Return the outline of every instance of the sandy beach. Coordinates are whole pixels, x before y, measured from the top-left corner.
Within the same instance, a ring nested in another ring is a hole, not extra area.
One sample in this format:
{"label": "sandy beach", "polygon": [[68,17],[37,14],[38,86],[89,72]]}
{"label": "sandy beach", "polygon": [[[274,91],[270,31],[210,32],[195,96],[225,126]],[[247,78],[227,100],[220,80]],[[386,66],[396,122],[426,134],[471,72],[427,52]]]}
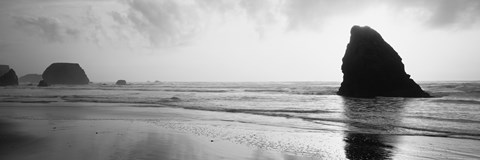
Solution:
{"label": "sandy beach", "polygon": [[[111,104],[103,105],[98,103],[96,107],[83,106],[85,104],[26,104],[2,103],[0,108],[1,112],[0,125],[0,159],[4,160],[51,159],[160,159],[167,160],[171,159],[192,160],[217,159],[311,159],[307,157],[296,156],[290,153],[284,153],[277,151],[271,151],[234,143],[224,140],[201,136],[161,127],[152,123],[153,119],[158,119],[146,110],[134,112],[130,115],[126,115],[125,106],[116,107]],[[132,110],[139,109],[133,107],[127,108]],[[102,109],[98,107],[111,107]]]}
{"label": "sandy beach", "polygon": [[480,160],[480,44],[480,0],[360,0],[142,0],[0,0],[0,160],[308,160],[312,159],[339,160]]}
{"label": "sandy beach", "polygon": [[[319,150],[316,154],[309,153],[293,152],[289,148],[256,146],[248,143],[236,143],[235,139],[230,139],[197,132],[179,127],[169,127],[164,124],[186,123],[171,117],[182,117],[181,112],[173,108],[159,108],[127,104],[89,103],[73,103],[64,102],[47,104],[37,103],[0,103],[0,159],[8,160],[47,159],[166,159],[196,160],[209,159],[245,159],[250,160],[273,159],[288,160],[325,158],[330,159],[428,159],[433,157],[441,159],[478,159],[480,141],[476,140],[436,137],[365,134],[345,132],[344,135],[338,134],[305,133],[291,144],[299,150],[306,145],[314,146],[304,151]],[[271,132],[270,137],[263,138],[271,144],[281,143],[291,137],[288,133],[279,135],[274,131],[266,131]],[[219,132],[223,134],[228,134],[228,132]],[[247,133],[243,136],[252,136]],[[274,142],[275,137],[279,142]],[[290,133],[294,135],[301,133]]]}

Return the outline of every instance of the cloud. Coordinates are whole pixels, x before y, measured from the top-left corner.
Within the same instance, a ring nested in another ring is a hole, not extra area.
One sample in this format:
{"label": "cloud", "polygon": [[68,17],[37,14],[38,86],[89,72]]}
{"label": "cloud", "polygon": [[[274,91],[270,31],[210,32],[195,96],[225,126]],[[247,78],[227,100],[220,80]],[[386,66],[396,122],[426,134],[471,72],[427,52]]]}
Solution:
{"label": "cloud", "polygon": [[143,36],[152,46],[165,47],[178,45],[190,42],[207,27],[220,26],[221,24],[210,24],[212,18],[219,17],[225,23],[246,18],[261,37],[266,32],[280,28],[287,32],[299,30],[321,30],[333,17],[344,16],[354,16],[359,15],[365,11],[381,6],[386,6],[392,8],[391,15],[400,15],[415,10],[421,11],[412,13],[412,17],[416,17],[415,21],[429,28],[447,28],[453,26],[465,28],[473,25],[479,20],[480,6],[478,0],[460,0],[456,1],[448,0],[333,0],[293,0],[289,1],[277,0],[189,0],[182,1],[172,0],[160,0],[156,1],[144,0],[126,0],[120,2],[127,8],[126,12],[116,11],[109,13],[114,22],[121,26],[128,26],[135,32]]}
{"label": "cloud", "polygon": [[282,17],[277,13],[281,10],[279,10],[279,6],[281,6],[281,2],[276,0],[254,0],[256,1],[248,0],[241,0],[239,5],[242,10],[246,13],[247,17],[251,19],[255,24],[255,30],[259,33],[262,38],[264,34],[264,33],[274,26],[275,25],[281,24],[283,21]]}
{"label": "cloud", "polygon": [[423,11],[425,15],[417,15],[423,19],[419,19],[422,23],[428,27],[437,28],[449,28],[453,27],[460,28],[467,28],[472,26],[476,24],[480,19],[480,1],[476,0],[400,0],[395,1],[390,1],[393,8],[402,13],[408,12],[412,10],[419,10]]}
{"label": "cloud", "polygon": [[[196,0],[195,3],[197,3],[200,7],[201,9],[206,11],[209,12],[218,12],[221,14],[226,14],[229,12],[231,12],[237,10],[238,2],[240,1],[224,0]],[[258,1],[262,1],[264,0],[260,0]]]}
{"label": "cloud", "polygon": [[113,11],[111,12],[110,13],[110,14],[114,21],[120,24],[121,25],[127,25],[127,21],[125,17],[119,13],[114,11]]}
{"label": "cloud", "polygon": [[[480,20],[480,0],[334,0],[296,0],[288,1],[262,0],[250,1],[246,0],[249,5],[240,5],[248,14],[257,15],[252,17],[276,15],[275,21],[277,22],[283,18],[287,19],[285,28],[287,31],[309,29],[317,30],[322,28],[326,23],[334,17],[340,15],[354,16],[367,10],[374,9],[381,6],[386,6],[394,9],[390,14],[397,15],[413,10],[420,11],[413,13],[413,17],[417,17],[416,21],[429,28],[449,28],[453,27],[460,28],[467,28],[476,25]],[[278,15],[284,16],[279,18]],[[243,4],[245,1],[241,1]]]}
{"label": "cloud", "polygon": [[[84,14],[85,14],[83,19],[82,26],[82,31],[86,33],[85,38],[88,41],[94,42],[97,46],[101,47],[101,40],[109,40],[112,38],[111,37],[108,33],[108,27],[105,27],[104,21],[102,18],[103,14],[107,12],[100,11],[100,12],[96,11],[91,5],[86,7]],[[74,24],[77,25],[79,24]]]}
{"label": "cloud", "polygon": [[324,22],[328,20],[331,16],[336,15],[354,14],[367,8],[365,7],[372,4],[375,1],[357,0],[337,0],[333,1],[327,0],[296,0],[294,1],[288,1],[284,4],[283,8],[283,12],[287,18],[288,22],[288,27],[287,29],[291,30],[302,29],[321,28]]}
{"label": "cloud", "polygon": [[10,5],[0,10],[6,15],[0,18],[14,25],[8,25],[12,29],[22,31],[20,32],[15,32],[15,35],[31,38],[39,38],[48,42],[54,43],[77,42],[83,42],[95,44],[100,47],[106,44],[111,40],[114,40],[116,35],[109,29],[109,21],[105,21],[109,10],[114,10],[118,5],[118,0],[100,0],[96,1],[90,0],[86,1],[74,0],[50,0],[46,1],[26,0],[13,1],[8,0],[12,2],[4,3]]}
{"label": "cloud", "polygon": [[[426,27],[433,28],[467,28],[476,25],[480,20],[480,1],[476,0],[337,0],[333,1],[329,0],[294,0],[290,1],[280,1],[277,3],[281,9],[278,13],[283,15],[286,19],[286,30],[321,29],[327,21],[332,20],[331,18],[340,15],[354,16],[362,12],[381,6],[385,6],[393,8],[391,15],[398,15],[415,10],[420,12],[415,12],[412,16],[417,18],[415,21],[419,22]],[[265,5],[265,3],[258,3],[258,5]]]}
{"label": "cloud", "polygon": [[50,11],[38,12],[37,11],[29,13],[10,12],[9,20],[13,20],[14,29],[22,31],[25,35],[33,35],[49,42],[55,43],[74,42],[85,42],[92,43],[100,47],[108,41],[115,39],[115,34],[108,29],[108,22],[104,19],[109,15],[103,15],[108,12],[102,10],[105,8],[96,8],[92,5],[85,4],[77,5],[73,8],[68,8],[72,4],[55,3],[54,8],[50,4],[45,7],[52,7]]}
{"label": "cloud", "polygon": [[[20,2],[10,0],[3,3],[8,5],[34,3],[24,9],[46,3],[50,7],[57,10],[47,11],[41,10],[41,14],[20,12],[13,13],[13,19],[18,28],[38,36],[51,42],[63,42],[67,40],[84,40],[98,44],[104,41],[122,41],[129,40],[128,44],[138,45],[140,43],[152,47],[167,47],[183,45],[192,42],[204,32],[215,27],[223,26],[219,23],[246,22],[251,26],[237,29],[253,29],[262,37],[265,33],[282,30],[286,32],[300,30],[321,30],[333,17],[344,16],[354,16],[367,10],[383,5],[392,8],[391,13],[396,16],[408,14],[418,23],[430,28],[471,28],[480,22],[480,1],[476,0],[345,0],[213,0],[125,0],[87,1],[71,0],[67,2],[58,0],[40,1],[24,0]],[[75,11],[67,9],[63,6],[76,7]],[[108,2],[110,5],[101,5]]]}
{"label": "cloud", "polygon": [[[256,1],[246,0],[239,1],[231,0],[196,0],[188,1],[166,0],[151,1],[149,0],[127,0],[122,2],[127,8],[126,12],[114,11],[110,13],[112,20],[121,26],[130,27],[133,31],[142,35],[149,42],[151,46],[158,47],[167,47],[180,45],[188,43],[195,39],[201,33],[209,28],[224,25],[218,23],[226,23],[236,21],[247,18],[255,28],[257,32],[261,34],[278,21],[277,13],[279,10],[278,6],[279,0],[254,0]],[[219,18],[220,22],[213,20]]]}
{"label": "cloud", "polygon": [[193,4],[183,3],[179,1],[163,0],[159,1],[137,0],[124,1],[128,9],[128,11],[124,14],[117,12],[111,12],[111,15],[114,21],[121,25],[129,26],[149,40],[151,46],[164,47],[179,45],[186,43],[201,29],[201,19],[199,16],[199,8],[194,6]]}
{"label": "cloud", "polygon": [[28,32],[32,32],[37,34],[41,37],[51,42],[62,42],[66,39],[71,37],[72,38],[76,38],[79,36],[80,30],[79,30],[65,26],[61,21],[55,18],[47,17],[37,17],[17,16],[11,17],[15,20],[15,24],[19,26],[22,29]]}

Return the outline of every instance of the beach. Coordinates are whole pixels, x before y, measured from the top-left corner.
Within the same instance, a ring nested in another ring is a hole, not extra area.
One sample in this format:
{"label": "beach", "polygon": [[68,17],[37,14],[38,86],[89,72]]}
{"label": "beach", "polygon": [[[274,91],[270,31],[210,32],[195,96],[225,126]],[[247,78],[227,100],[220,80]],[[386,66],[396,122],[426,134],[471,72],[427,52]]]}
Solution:
{"label": "beach", "polygon": [[[247,160],[280,159],[297,160],[322,158],[333,159],[426,159],[433,157],[444,159],[478,159],[480,141],[464,140],[454,140],[442,137],[404,136],[396,136],[369,134],[345,133],[345,137],[339,134],[304,133],[303,139],[298,139],[293,143],[297,146],[297,150],[311,151],[316,150],[315,154],[307,153],[288,152],[266,146],[262,147],[236,143],[211,134],[194,134],[191,129],[179,129],[177,122],[160,113],[167,114],[178,113],[178,109],[164,108],[156,112],[151,112],[152,108],[114,104],[89,104],[67,103],[54,105],[2,103],[0,108],[1,114],[1,159],[95,159],[187,159],[191,160],[210,159],[243,159]],[[282,138],[279,134],[272,130],[271,136],[276,137],[281,141],[292,141],[289,134]],[[314,146],[319,148],[304,149],[304,145]],[[274,140],[265,139],[273,144]],[[243,136],[252,136],[249,132]]]}
{"label": "beach", "polygon": [[[156,121],[158,115],[154,116],[146,111],[137,111],[125,117],[125,107],[110,104],[93,107],[69,103],[56,106],[52,106],[24,104],[2,104],[0,108],[2,115],[0,122],[1,127],[0,136],[1,160],[14,159],[18,160],[25,159],[166,159],[189,159],[193,160],[210,159],[311,159],[307,157],[296,156],[290,153],[284,153],[277,151],[270,151],[233,143],[228,141],[174,130],[159,126],[152,122]],[[107,109],[98,109],[103,106]],[[129,108],[134,110],[139,108]]]}
{"label": "beach", "polygon": [[170,0],[43,0],[0,0],[0,87],[0,160],[310,160],[314,159],[337,160],[480,160],[480,51],[480,0],[430,0],[414,1],[344,0],[340,1],[324,0],[193,0],[188,1]]}
{"label": "beach", "polygon": [[0,92],[0,159],[173,159],[191,160],[204,159],[243,159],[247,160],[264,159],[397,159],[480,159],[480,139],[478,133],[480,129],[477,91],[478,83],[426,83],[422,86],[438,97],[430,98],[381,98],[369,99],[347,98],[335,95],[336,84],[322,82],[308,83],[293,82],[277,83],[215,83],[182,83],[138,84],[123,86],[96,84],[81,86],[54,86],[42,88],[32,86],[4,87]]}

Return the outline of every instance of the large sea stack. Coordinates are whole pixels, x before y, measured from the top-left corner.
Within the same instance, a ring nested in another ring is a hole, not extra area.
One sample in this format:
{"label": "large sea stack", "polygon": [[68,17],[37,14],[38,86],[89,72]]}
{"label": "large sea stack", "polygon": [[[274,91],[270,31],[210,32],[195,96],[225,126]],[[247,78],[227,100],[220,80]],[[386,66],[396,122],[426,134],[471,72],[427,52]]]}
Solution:
{"label": "large sea stack", "polygon": [[87,84],[89,83],[89,79],[84,71],[80,66],[79,64],[75,63],[53,63],[43,72],[42,76],[44,81],[48,84]]}
{"label": "large sea stack", "polygon": [[14,86],[18,85],[18,78],[14,70],[13,69],[9,69],[9,71],[0,76],[0,86]]}
{"label": "large sea stack", "polygon": [[430,97],[430,95],[422,90],[419,85],[415,83],[405,71],[401,58],[395,50],[386,42],[384,40],[378,32],[367,26],[363,27],[357,26],[352,26],[350,40],[343,58],[343,63],[341,68],[344,75],[342,84],[337,94],[350,97],[370,98],[378,96],[393,97]]}

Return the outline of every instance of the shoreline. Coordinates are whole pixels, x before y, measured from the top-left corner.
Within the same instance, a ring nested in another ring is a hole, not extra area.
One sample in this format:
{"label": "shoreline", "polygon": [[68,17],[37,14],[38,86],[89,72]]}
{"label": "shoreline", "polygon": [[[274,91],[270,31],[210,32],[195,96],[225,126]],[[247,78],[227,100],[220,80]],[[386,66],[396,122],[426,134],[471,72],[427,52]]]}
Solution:
{"label": "shoreline", "polygon": [[8,160],[39,159],[166,159],[189,159],[193,160],[210,159],[236,159],[240,160],[261,159],[278,159],[301,160],[312,159],[309,157],[302,157],[297,155],[275,151],[265,150],[231,142],[187,133],[157,126],[148,122],[125,120],[7,120],[0,120],[2,129],[0,129],[0,159]]}
{"label": "shoreline", "polygon": [[[46,104],[40,103],[0,103],[0,159],[142,159],[282,159],[296,160],[311,159],[349,159],[370,158],[374,157],[380,159],[421,159],[425,158],[442,159],[451,159],[480,158],[479,140],[474,140],[444,137],[437,137],[413,135],[388,135],[359,133],[348,131],[318,131],[276,127],[272,126],[256,126],[239,122],[227,122],[217,121],[213,123],[205,123],[213,126],[205,128],[202,118],[195,120],[186,120],[181,118],[194,115],[209,116],[215,116],[228,113],[217,113],[206,111],[198,111],[173,108],[140,107],[130,104],[119,104],[67,102]],[[227,127],[234,124],[234,128]]]}
{"label": "shoreline", "polygon": [[[311,158],[278,151],[266,150],[242,144],[238,144],[225,140],[203,136],[163,127],[145,120],[125,119],[68,119],[63,117],[64,111],[57,112],[47,106],[41,108],[42,104],[35,104],[38,110],[49,110],[48,115],[58,118],[38,117],[42,115],[34,112],[27,113],[21,110],[14,110],[33,104],[15,104],[15,107],[8,107],[15,117],[7,117],[3,114],[0,118],[0,159],[4,160],[53,159],[167,159],[184,159],[188,160],[219,159],[247,160],[254,159],[275,159],[306,160]],[[5,110],[4,104],[0,103],[0,109]]]}

